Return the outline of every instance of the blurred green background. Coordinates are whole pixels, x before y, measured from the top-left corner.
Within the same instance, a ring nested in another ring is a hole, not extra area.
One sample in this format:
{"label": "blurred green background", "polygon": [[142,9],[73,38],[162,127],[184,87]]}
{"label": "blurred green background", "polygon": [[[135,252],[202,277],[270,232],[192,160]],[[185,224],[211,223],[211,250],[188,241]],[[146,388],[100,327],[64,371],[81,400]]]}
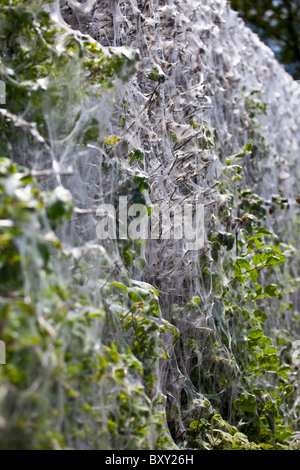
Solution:
{"label": "blurred green background", "polygon": [[282,63],[287,71],[296,79],[300,80],[300,0],[231,0],[232,8],[238,12],[248,26],[261,37],[262,41],[266,43],[273,51],[278,61]]}

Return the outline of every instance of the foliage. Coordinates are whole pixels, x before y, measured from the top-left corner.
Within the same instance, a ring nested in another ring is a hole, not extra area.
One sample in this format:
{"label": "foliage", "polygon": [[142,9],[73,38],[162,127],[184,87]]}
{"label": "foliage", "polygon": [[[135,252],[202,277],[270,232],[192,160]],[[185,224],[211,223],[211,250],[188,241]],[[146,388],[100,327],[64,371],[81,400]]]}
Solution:
{"label": "foliage", "polygon": [[[192,295],[189,302],[171,306],[168,321],[160,301],[160,292],[149,283],[133,278],[147,270],[145,243],[141,240],[120,240],[102,245],[64,246],[59,237],[76,209],[70,193],[61,185],[44,191],[34,178],[34,171],[18,164],[20,160],[32,166],[33,154],[51,163],[53,140],[63,142],[72,136],[76,146],[85,149],[92,141],[109,156],[101,165],[104,175],[111,170],[117,182],[110,194],[112,199],[130,193],[131,201],[145,205],[148,215],[152,209],[149,196],[150,182],[144,168],[147,152],[114,133],[101,135],[101,122],[94,116],[84,120],[81,115],[82,103],[106,95],[116,83],[125,81],[135,68],[138,53],[124,49],[104,49],[90,38],[54,22],[44,6],[50,2],[7,1],[3,3],[0,19],[0,43],[3,52],[0,65],[0,79],[7,83],[7,106],[0,109],[1,144],[0,149],[0,338],[7,346],[7,364],[0,367],[0,448],[5,449],[150,449],[285,449],[296,448],[297,411],[296,387],[300,369],[291,363],[293,330],[270,331],[268,320],[293,308],[289,296],[299,281],[293,274],[287,281],[285,267],[294,255],[293,247],[280,240],[268,226],[267,218],[271,210],[287,208],[283,197],[276,195],[268,212],[264,198],[244,184],[244,164],[267,157],[271,151],[259,129],[257,115],[265,110],[253,91],[246,99],[250,141],[239,153],[228,156],[217,184],[220,198],[226,201],[211,216],[206,251],[199,253],[197,278],[202,296]],[[192,115],[188,124],[197,132],[182,138],[171,132],[172,152],[186,147],[196,135],[198,151],[216,151],[217,134],[205,123],[196,123]],[[151,118],[151,107],[167,77],[158,65],[145,75],[155,86],[145,107]],[[89,274],[95,264],[97,269],[96,282],[88,289]],[[201,322],[210,302],[213,308],[199,328],[195,319],[199,313]],[[125,128],[131,112],[127,104],[120,125]],[[56,135],[51,135],[49,123],[52,118]],[[171,377],[175,363],[177,376]]]}
{"label": "foliage", "polygon": [[278,60],[284,64],[288,72],[297,79],[300,79],[300,41],[299,37],[300,15],[298,0],[259,0],[254,3],[248,0],[231,0],[231,4],[234,9],[238,11],[248,26],[250,26],[274,52]]}
{"label": "foliage", "polygon": [[[141,383],[133,386],[130,380],[130,374],[143,375],[143,366],[130,349],[124,350],[113,343],[106,345],[96,342],[89,330],[96,321],[103,325],[106,315],[103,307],[95,308],[78,292],[78,288],[70,278],[67,284],[61,281],[57,266],[58,260],[65,265],[65,270],[70,270],[73,261],[71,256],[64,255],[61,245],[47,223],[50,217],[56,221],[65,215],[61,210],[66,199],[55,199],[62,203],[57,210],[48,211],[47,201],[50,195],[39,192],[27,171],[2,158],[0,164],[1,249],[0,253],[1,303],[1,335],[7,347],[7,365],[0,368],[1,382],[1,399],[0,404],[1,426],[0,436],[1,448],[52,448],[75,447],[78,440],[90,448],[102,448],[110,445],[114,448],[130,448],[147,447],[148,430],[161,430],[162,417],[152,415],[152,404],[147,396]],[[95,397],[101,389],[101,398],[97,399],[104,408],[111,409],[104,423],[101,411],[95,404]],[[134,298],[145,291],[134,287],[129,291]],[[144,353],[140,340],[136,347]],[[149,338],[143,337],[144,344],[150,344]]]}
{"label": "foliage", "polygon": [[[215,227],[223,226],[227,231],[212,228],[205,252],[200,258],[202,286],[215,306],[213,321],[207,322],[200,333],[188,331],[185,342],[181,341],[176,345],[177,363],[181,362],[183,347],[188,358],[186,371],[194,389],[202,392],[204,398],[199,401],[189,399],[183,412],[170,407],[168,418],[173,437],[178,445],[183,441],[189,446],[201,449],[242,449],[247,450],[296,448],[298,421],[289,410],[297,406],[297,378],[300,372],[291,361],[291,344],[297,337],[297,333],[291,330],[286,334],[291,340],[279,342],[268,324],[285,309],[284,300],[286,293],[291,292],[284,265],[291,262],[294,252],[293,247],[280,241],[275,233],[265,228],[268,218],[275,210],[267,209],[270,204],[243,183],[243,160],[248,159],[248,169],[251,164],[252,152],[263,151],[266,157],[271,149],[264,145],[256,119],[257,110],[262,112],[256,101],[249,109],[253,122],[252,141],[239,153],[227,158],[219,188],[226,202],[218,212]],[[194,297],[185,307],[173,306],[171,320],[178,328],[182,330],[182,319],[188,317],[190,311],[205,310],[207,300]],[[279,203],[279,208],[286,211],[286,201],[284,197],[274,196],[273,204]],[[178,433],[180,415],[186,431]],[[287,354],[283,354],[283,344],[286,349]],[[232,400],[233,409],[229,404]]]}
{"label": "foliage", "polygon": [[[116,80],[125,80],[132,73],[137,56],[133,50],[104,50],[90,38],[56,24],[43,6],[50,2],[5,1],[2,7],[0,21],[0,39],[2,52],[0,78],[6,82],[7,100],[5,109],[1,108],[1,155],[0,192],[1,240],[0,263],[1,299],[0,334],[7,347],[7,363],[1,370],[0,414],[1,418],[0,445],[2,449],[52,449],[84,447],[91,448],[147,448],[161,431],[163,418],[148,397],[141,379],[144,374],[142,363],[134,356],[128,345],[117,345],[107,337],[106,343],[101,342],[102,331],[111,311],[100,303],[95,306],[80,291],[80,280],[78,276],[86,264],[89,250],[78,256],[78,252],[67,252],[53,231],[60,228],[62,220],[71,216],[73,203],[69,192],[60,185],[50,192],[40,192],[32,176],[33,172],[12,162],[8,157],[18,160],[18,153],[25,138],[27,154],[39,147],[46,160],[51,157],[47,120],[51,112],[55,109],[57,138],[66,138],[76,125],[81,104],[87,93],[86,83],[89,82],[89,97],[98,96],[113,86]],[[84,134],[77,133],[78,144],[83,146],[99,138],[99,125],[96,120],[86,122]],[[106,264],[110,257],[100,256],[98,262]],[[96,339],[91,332],[97,327],[100,337]],[[106,139],[110,145],[117,141],[114,135],[113,141]],[[94,259],[100,253],[95,249]],[[137,186],[143,184],[138,177]]]}
{"label": "foliage", "polygon": [[[100,96],[104,90],[112,87],[117,77],[124,82],[134,69],[137,56],[136,51],[129,51],[125,48],[118,51],[112,48],[105,50],[90,37],[81,35],[70,28],[54,23],[44,6],[50,2],[42,0],[35,2],[7,1],[2,5],[0,19],[0,43],[2,54],[0,65],[0,79],[6,83],[7,107],[0,112],[2,134],[1,151],[3,156],[9,156],[13,151],[12,142],[17,143],[24,132],[33,141],[47,148],[50,138],[47,119],[55,112],[56,139],[66,138],[75,127],[80,117],[80,106],[87,92],[86,82],[90,83],[89,94]],[[100,130],[90,121],[83,139],[85,143],[93,137],[93,141],[97,139]],[[71,119],[65,119],[68,107],[72,111]]]}

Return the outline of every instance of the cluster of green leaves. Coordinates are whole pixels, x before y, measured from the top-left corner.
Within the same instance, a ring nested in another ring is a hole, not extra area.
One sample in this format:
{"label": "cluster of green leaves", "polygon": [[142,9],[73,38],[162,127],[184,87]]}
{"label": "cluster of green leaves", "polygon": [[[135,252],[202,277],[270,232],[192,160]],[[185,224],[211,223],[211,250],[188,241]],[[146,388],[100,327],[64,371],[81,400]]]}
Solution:
{"label": "cluster of green leaves", "polygon": [[[144,372],[143,360],[155,361],[159,345],[151,339],[158,322],[158,299],[140,299],[144,287],[134,286],[127,301],[132,303],[133,318],[129,326],[127,317],[121,320],[123,327],[135,330],[138,340],[120,345],[108,334],[102,336],[104,327],[109,332],[111,316],[117,315],[118,301],[110,305],[101,303],[95,308],[80,292],[80,273],[85,269],[89,250],[77,259],[76,251],[67,254],[53,231],[73,213],[70,193],[59,186],[50,193],[43,193],[38,190],[30,171],[13,163],[8,157],[18,157],[25,136],[27,154],[39,148],[43,149],[42,154],[51,161],[47,121],[53,111],[55,115],[55,138],[63,139],[73,131],[79,118],[81,100],[87,95],[98,97],[118,79],[124,81],[134,70],[137,54],[124,48],[104,50],[90,38],[54,22],[45,7],[48,1],[30,2],[6,0],[2,4],[0,18],[0,41],[2,53],[0,65],[0,79],[6,83],[6,106],[0,109],[1,150],[0,173],[0,309],[0,336],[7,346],[7,364],[0,369],[1,382],[0,393],[0,448],[25,449],[75,448],[79,445],[94,449],[113,448],[146,448],[162,434],[163,415],[155,412],[156,402],[151,402],[142,382],[142,376],[149,390],[156,379],[153,375]],[[82,125],[74,139],[81,147],[99,139],[99,123],[95,117]],[[149,187],[144,174],[134,171],[128,177],[140,195]],[[135,296],[144,304],[144,310],[151,308],[154,320],[141,316]],[[119,140],[116,136],[108,137],[100,145],[115,146]],[[133,261],[138,269],[143,269],[145,260],[132,254]],[[103,261],[97,249],[93,256],[93,263],[98,252],[99,264],[113,264],[109,257]],[[139,161],[142,155],[134,151],[130,158]],[[96,324],[100,336],[96,339],[91,333]],[[111,295],[107,292],[107,302]]]}
{"label": "cluster of green leaves", "polygon": [[[1,336],[7,345],[7,365],[1,368],[1,395],[0,412],[3,423],[0,440],[2,448],[60,447],[66,444],[62,435],[58,430],[57,421],[60,414],[65,415],[65,425],[71,424],[70,414],[73,405],[80,410],[83,396],[76,391],[78,381],[85,368],[91,367],[92,357],[92,345],[89,340],[83,336],[83,327],[89,325],[91,316],[95,314],[102,316],[101,312],[92,312],[87,304],[82,300],[82,310],[78,311],[75,297],[58,279],[52,278],[53,268],[50,257],[61,250],[60,244],[48,225],[47,208],[55,221],[59,219],[57,211],[53,210],[53,204],[46,205],[47,194],[39,193],[27,171],[19,168],[9,160],[1,158],[0,164],[1,250],[0,254],[1,274]],[[57,404],[57,393],[60,389],[62,400],[61,404]],[[69,342],[65,333],[69,330],[73,332]],[[83,392],[87,385],[82,382]],[[45,277],[49,278],[49,283],[45,283]],[[60,216],[65,215],[60,211]]]}
{"label": "cluster of green leaves", "polygon": [[[185,445],[203,449],[228,449],[289,448],[295,426],[286,403],[294,404],[293,373],[288,352],[281,358],[279,346],[289,344],[280,331],[275,340],[264,333],[269,311],[282,295],[275,279],[288,255],[271,232],[262,227],[267,214],[262,199],[248,188],[241,188],[242,167],[231,162],[249,156],[257,147],[261,153],[269,151],[263,139],[257,136],[256,113],[264,110],[262,105],[253,99],[254,91],[248,101],[248,112],[253,125],[253,141],[238,154],[229,158],[219,190],[226,201],[218,213],[219,220],[226,230],[215,230],[210,236],[211,258],[203,254],[203,286],[211,291],[216,308],[215,319],[216,334],[208,337],[193,328],[187,345],[182,345],[177,328],[161,317],[157,290],[148,284],[131,280],[129,271],[146,269],[141,240],[120,242],[119,247],[125,266],[120,277],[113,275],[113,262],[109,257],[96,260],[109,277],[98,281],[102,299],[96,309],[80,292],[80,274],[92,264],[86,255],[75,260],[64,252],[53,231],[73,211],[69,193],[60,187],[48,194],[39,192],[28,170],[21,168],[4,158],[0,162],[0,285],[1,289],[0,338],[7,344],[7,364],[0,369],[0,448],[75,448],[78,443],[89,448],[138,449],[153,445],[157,448],[173,448],[168,431],[164,429],[165,414],[157,411],[166,405],[156,386],[158,365],[170,361],[170,348],[187,348],[196,362],[201,353],[204,362],[191,367],[190,383],[211,398],[192,405],[183,419],[186,424]],[[125,80],[133,68],[137,56],[126,49],[105,51],[88,37],[55,24],[43,6],[47,1],[29,2],[4,0],[0,18],[0,42],[3,53],[0,65],[0,77],[7,85],[7,107],[0,108],[1,152],[4,157],[12,156],[22,138],[26,134],[28,151],[41,145],[49,157],[47,118],[45,111],[55,109],[57,138],[67,137],[80,119],[78,112],[88,82],[90,94],[97,96],[113,85],[115,79]],[[138,166],[146,158],[142,149],[130,149],[114,134],[98,143],[112,151],[111,163],[122,181],[115,196],[131,190],[133,202],[144,204],[150,214],[148,177]],[[99,122],[93,117],[81,130],[76,142],[83,146],[99,139]],[[191,117],[190,125],[199,131],[198,146],[207,149],[215,148],[217,137],[204,122],[201,130]],[[187,317],[201,307],[201,299],[195,295],[177,316]],[[158,86],[165,81],[165,74],[156,66],[148,75]],[[168,419],[170,430],[179,412],[170,407]],[[182,142],[174,133],[175,150],[187,144],[195,134]],[[220,416],[228,416],[228,403],[233,399],[231,424]],[[117,157],[123,144],[126,148],[127,160]],[[96,324],[99,332],[97,339],[90,333]],[[182,397],[180,405],[184,410],[188,406]],[[73,110],[65,120],[67,106]],[[180,441],[175,429],[174,438]],[[234,245],[237,256],[233,257]]]}
{"label": "cluster of green leaves", "polygon": [[155,65],[157,66],[153,67],[152,71],[147,74],[147,78],[159,83],[164,83],[166,79],[166,76],[159,65]]}
{"label": "cluster of green leaves", "polygon": [[249,442],[248,437],[226,421],[219,414],[215,414],[208,420],[200,417],[196,420],[190,423],[187,433],[191,441],[193,447],[205,450],[261,450],[260,446],[252,442]]}
{"label": "cluster of green leaves", "polygon": [[[147,448],[149,432],[159,435],[162,427],[163,417],[152,412],[153,406],[141,383],[133,384],[129,376],[144,376],[148,384],[152,379],[145,374],[142,362],[146,355],[153,363],[156,352],[152,344],[151,335],[157,327],[158,306],[157,293],[151,286],[136,285],[126,290],[132,303],[132,320],[121,317],[125,329],[131,327],[137,333],[132,348],[123,348],[112,343],[104,345],[89,334],[91,326],[97,322],[104,323],[106,316],[104,307],[94,308],[85,297],[80,295],[75,281],[64,276],[66,283],[61,282],[57,268],[57,263],[65,264],[64,269],[70,273],[73,261],[72,257],[64,255],[60,243],[50,228],[49,221],[56,223],[63,217],[68,216],[70,208],[63,191],[56,191],[56,195],[39,192],[27,171],[18,167],[8,159],[0,159],[0,236],[1,240],[0,261],[1,295],[0,310],[0,334],[7,347],[7,364],[0,369],[1,383],[0,415],[1,419],[0,448],[74,448],[78,440],[91,448]],[[138,301],[144,302],[144,316],[139,315]],[[95,398],[101,389],[101,399]]]}
{"label": "cluster of green leaves", "polygon": [[[263,326],[267,319],[265,309],[260,306],[262,299],[280,298],[281,294],[276,284],[269,284],[262,287],[259,281],[261,270],[271,270],[285,262],[286,260],[279,247],[261,243],[261,238],[272,235],[260,227],[246,240],[247,250],[242,255],[236,259],[234,266],[234,275],[229,283],[235,285],[238,292],[235,305],[227,301],[226,314],[231,322],[235,321],[235,327],[239,326],[239,332],[234,339],[234,348],[236,357],[243,375],[242,381],[247,393],[243,393],[235,402],[235,406],[241,419],[244,423],[242,428],[250,438],[256,442],[270,446],[288,445],[286,439],[292,437],[292,429],[285,425],[282,411],[286,398],[293,392],[293,388],[290,384],[289,377],[292,370],[290,365],[282,363],[278,349],[270,337],[265,335]],[[243,287],[238,289],[237,284]]]}
{"label": "cluster of green leaves", "polygon": [[265,112],[265,105],[259,98],[259,90],[252,90],[249,95],[245,95],[245,108],[247,113],[249,117],[249,138],[252,139],[250,146],[251,154],[251,159],[255,159],[256,162],[259,159],[265,158],[269,157],[272,150],[271,146],[268,143],[261,129],[262,126],[261,121],[261,117]]}
{"label": "cluster of green leaves", "polygon": [[[190,371],[189,379],[195,389],[200,391],[205,398],[200,408],[190,403],[184,408],[185,414],[181,416],[185,423],[186,431],[183,435],[189,446],[204,449],[288,449],[296,447],[297,420],[291,411],[297,404],[296,378],[299,373],[291,361],[291,342],[287,338],[296,338],[294,331],[284,332],[280,330],[274,335],[268,324],[285,310],[284,299],[285,292],[290,292],[290,279],[286,277],[287,268],[283,266],[291,261],[294,251],[287,245],[281,242],[276,234],[264,228],[270,213],[266,208],[270,203],[243,184],[243,167],[235,164],[235,160],[247,157],[254,150],[252,141],[239,154],[228,157],[219,186],[222,200],[217,216],[217,223],[213,225],[209,238],[209,255],[207,249],[200,255],[200,263],[202,267],[201,284],[207,290],[214,305],[214,321],[210,320],[200,333],[189,331],[187,344],[183,346],[182,341],[176,346],[177,354],[181,357],[181,348],[185,347],[185,354],[188,359],[186,370]],[[189,315],[190,309],[207,309],[199,298],[194,298],[184,308],[172,306],[172,322],[180,328],[181,318]],[[169,418],[171,427],[178,411],[171,410]],[[174,441],[179,443],[183,437],[173,433]],[[278,196],[279,202],[286,200]],[[226,229],[219,230],[220,225]]]}
{"label": "cluster of green leaves", "polygon": [[[117,288],[117,297],[122,306],[125,305],[127,309],[120,317],[121,326],[124,331],[129,333],[129,343],[132,351],[135,356],[143,365],[143,376],[147,391],[150,397],[154,397],[155,387],[157,380],[155,373],[158,360],[168,359],[169,350],[164,347],[163,339],[166,334],[171,338],[170,345],[175,344],[178,338],[178,331],[172,324],[161,318],[158,297],[158,291],[151,285],[141,281],[136,281],[132,280],[129,288],[124,283],[111,283],[110,287]],[[120,296],[120,289],[125,294]]]}
{"label": "cluster of green leaves", "polygon": [[[281,298],[282,294],[275,282],[265,282],[271,279],[276,279],[281,272],[281,265],[287,261],[288,251],[282,252],[278,238],[272,233],[261,226],[268,213],[263,206],[263,199],[249,189],[242,186],[238,178],[234,184],[232,177],[230,182],[225,180],[222,190],[226,193],[225,187],[230,187],[229,194],[235,184],[239,184],[239,204],[234,203],[235,196],[227,198],[232,209],[226,209],[221,215],[235,234],[236,251],[237,257],[233,260],[226,256],[227,262],[222,264],[228,281],[224,284],[223,280],[218,284],[219,275],[215,276],[216,294],[224,301],[227,333],[223,339],[228,347],[228,337],[231,337],[231,349],[238,372],[237,376],[240,380],[241,394],[234,401],[236,412],[236,423],[241,423],[238,428],[262,448],[287,448],[294,432],[285,419],[288,415],[288,397],[295,394],[292,387],[293,375],[291,365],[283,362],[275,340],[265,334],[264,326],[268,318],[266,311],[273,311],[268,306],[268,302]],[[220,245],[226,246],[226,238],[223,234],[212,237],[213,247],[217,239]],[[233,207],[237,207],[237,215],[233,217]],[[223,173],[228,177],[228,169]]]}
{"label": "cluster of green leaves", "polygon": [[[94,93],[97,97],[106,89],[112,87],[117,77],[124,81],[133,72],[138,55],[133,51],[113,49],[103,50],[99,44],[88,36],[83,36],[68,27],[64,27],[54,22],[44,6],[52,2],[42,0],[35,2],[14,1],[6,0],[2,5],[0,17],[0,45],[1,49],[0,78],[6,85],[6,94],[7,100],[6,109],[0,109],[0,122],[2,138],[0,149],[3,157],[12,154],[12,142],[17,143],[21,135],[25,133],[28,138],[40,144],[46,145],[49,141],[47,119],[55,109],[56,138],[64,138],[73,130],[80,116],[78,105],[87,93],[86,83],[90,83],[89,94]],[[92,137],[97,140],[100,126],[92,122],[87,124],[87,137],[83,132],[84,143]],[[68,108],[73,110],[66,120],[66,112]]]}

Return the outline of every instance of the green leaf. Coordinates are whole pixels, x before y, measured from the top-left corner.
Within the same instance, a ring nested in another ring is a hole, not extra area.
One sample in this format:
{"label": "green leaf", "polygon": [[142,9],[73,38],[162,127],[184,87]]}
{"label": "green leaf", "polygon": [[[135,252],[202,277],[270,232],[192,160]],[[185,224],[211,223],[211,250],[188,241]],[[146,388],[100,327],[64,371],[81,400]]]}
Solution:
{"label": "green leaf", "polygon": [[264,288],[264,293],[271,297],[278,297],[280,294],[279,290],[278,292],[277,290],[277,286],[273,284],[269,285]]}
{"label": "green leaf", "polygon": [[286,258],[283,256],[277,255],[279,256],[271,256],[266,260],[265,265],[266,266],[271,267],[275,266],[279,264],[281,264],[286,261]]}
{"label": "green leaf", "polygon": [[257,318],[263,323],[266,321],[267,317],[267,315],[265,313],[258,309],[257,308],[254,312],[254,316]]}
{"label": "green leaf", "polygon": [[195,296],[194,296],[187,305],[187,310],[190,310],[196,307],[200,304],[201,301],[199,297]]}
{"label": "green leaf", "polygon": [[132,283],[134,285],[139,286],[147,290],[153,294],[154,293],[157,298],[159,296],[159,292],[150,284],[146,283],[147,282],[133,280]]}
{"label": "green leaf", "polygon": [[165,74],[162,70],[159,65],[156,65],[152,70],[152,71],[147,74],[147,78],[148,78],[156,82],[164,83],[166,79],[166,75]]}
{"label": "green leaf", "polygon": [[288,375],[287,373],[292,371],[291,366],[283,364],[285,365],[281,365],[277,370],[277,374],[286,379],[288,379]]}
{"label": "green leaf", "polygon": [[145,157],[144,153],[139,149],[134,149],[129,155],[129,157],[133,160],[143,161]]}
{"label": "green leaf", "polygon": [[263,350],[263,353],[266,354],[270,355],[271,354],[276,354],[278,353],[277,349],[271,346],[267,346],[269,347],[265,347]]}
{"label": "green leaf", "polygon": [[254,241],[255,244],[257,249],[259,250],[260,248],[261,250],[262,244],[258,238],[255,238]]}
{"label": "green leaf", "polygon": [[253,143],[252,141],[246,145],[244,149],[244,153],[246,153],[252,151],[253,147]]}
{"label": "green leaf", "polygon": [[258,284],[255,285],[256,294],[259,295],[262,293],[262,287]]}
{"label": "green leaf", "polygon": [[270,248],[274,251],[279,254],[281,254],[281,249],[279,247],[275,246],[270,246]]}
{"label": "green leaf", "polygon": [[258,231],[247,240],[248,242],[257,238],[259,238],[263,236],[271,236],[272,234],[272,233],[265,229],[261,228],[259,228]]}
{"label": "green leaf", "polygon": [[243,258],[238,258],[235,263],[235,266],[240,273],[240,271],[241,269],[246,268],[244,269],[249,270],[251,267],[250,263],[246,260]]}
{"label": "green leaf", "polygon": [[263,338],[264,333],[262,329],[258,328],[255,328],[251,330],[251,331],[248,335],[248,339],[251,340],[259,340],[262,336]]}
{"label": "green leaf", "polygon": [[272,344],[272,340],[268,337],[264,335],[260,338],[260,343],[271,344]]}
{"label": "green leaf", "polygon": [[258,295],[253,299],[256,301],[260,299],[262,299],[266,297],[266,295],[264,294],[260,294]]}
{"label": "green leaf", "polygon": [[293,433],[293,431],[289,426],[285,426],[278,424],[276,425],[275,440],[281,443],[286,440],[292,437]]}
{"label": "green leaf", "polygon": [[116,282],[112,282],[114,283],[110,283],[110,286],[114,287],[118,287],[125,291],[125,292],[129,292],[128,291],[127,285],[126,287],[124,284]]}
{"label": "green leaf", "polygon": [[256,283],[258,278],[258,274],[257,270],[252,270],[251,272],[250,270],[250,275],[251,279],[254,284]]}
{"label": "green leaf", "polygon": [[244,158],[246,156],[244,152],[241,152],[241,153],[233,155],[232,157],[233,159],[236,158]]}
{"label": "green leaf", "polygon": [[27,175],[23,176],[20,180],[23,184],[29,184],[33,182],[33,179],[31,175]]}
{"label": "green leaf", "polygon": [[268,369],[272,369],[279,364],[280,360],[277,354],[266,354],[259,358],[259,363],[260,367],[263,367]]}
{"label": "green leaf", "polygon": [[247,394],[242,393],[240,398],[236,401],[236,406],[239,410],[243,412],[254,413],[256,409],[256,398],[255,396],[250,394],[246,395]]}
{"label": "green leaf", "polygon": [[259,265],[261,262],[261,256],[260,254],[256,254],[252,257],[252,261],[254,265],[255,266]]}

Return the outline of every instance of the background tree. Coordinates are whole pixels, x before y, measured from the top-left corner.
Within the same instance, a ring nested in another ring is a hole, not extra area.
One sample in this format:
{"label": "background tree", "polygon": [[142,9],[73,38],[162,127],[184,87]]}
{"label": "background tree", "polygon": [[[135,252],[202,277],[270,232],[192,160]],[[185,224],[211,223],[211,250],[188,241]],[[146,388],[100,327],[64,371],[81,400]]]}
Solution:
{"label": "background tree", "polygon": [[299,0],[258,0],[254,2],[250,0],[231,0],[232,7],[239,12],[241,16],[249,27],[260,36],[263,41],[273,50],[278,60],[284,65],[286,70],[296,79],[300,79],[300,7]]}

